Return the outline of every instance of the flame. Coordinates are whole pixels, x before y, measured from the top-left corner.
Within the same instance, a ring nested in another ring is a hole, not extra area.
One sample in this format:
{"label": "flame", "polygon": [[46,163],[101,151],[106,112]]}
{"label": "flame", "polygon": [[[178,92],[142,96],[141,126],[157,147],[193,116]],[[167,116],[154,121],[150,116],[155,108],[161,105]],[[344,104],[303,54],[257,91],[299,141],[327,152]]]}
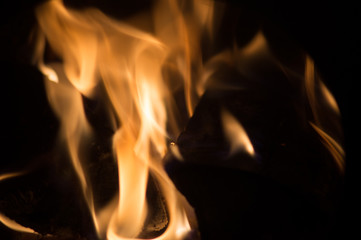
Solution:
{"label": "flame", "polygon": [[[149,14],[137,20],[131,19],[121,21],[110,18],[97,9],[73,10],[66,7],[61,0],[51,0],[39,6],[36,10],[36,15],[39,26],[34,56],[34,62],[45,77],[45,84],[48,101],[60,122],[59,143],[65,147],[77,175],[96,230],[100,239],[120,240],[141,238],[143,232],[147,230],[146,222],[150,211],[146,196],[147,187],[150,176],[154,179],[164,199],[167,216],[161,227],[167,228],[154,239],[161,240],[171,240],[184,239],[194,226],[192,219],[194,214],[193,210],[184,197],[177,190],[165,171],[163,159],[168,149],[180,162],[184,160],[176,144],[172,141],[174,136],[178,136],[181,128],[177,118],[179,114],[173,94],[180,89],[183,93],[186,110],[190,118],[199,99],[205,91],[207,82],[224,62],[234,66],[242,73],[255,61],[269,51],[267,41],[261,30],[248,45],[241,49],[236,46],[231,50],[222,51],[204,62],[201,44],[201,33],[205,34],[211,43],[217,27],[217,16],[221,16],[223,4],[214,1],[204,0],[179,2],[175,0],[156,0]],[[84,107],[84,98],[99,100],[98,90],[105,88],[106,110],[113,121],[112,149],[118,172],[118,191],[107,204],[100,206],[96,204],[91,181],[86,170],[87,154],[91,140],[96,136],[96,130],[88,120]],[[311,125],[320,136],[323,143],[330,151],[341,169],[343,169],[343,151],[341,145],[325,127],[319,113],[319,97],[335,114],[339,113],[336,101],[325,85],[315,77],[313,62],[308,58],[306,62],[305,79],[306,90],[314,118]],[[233,115],[224,110],[221,115],[225,136],[230,144],[230,155],[242,151],[253,157],[257,155],[244,127]],[[34,230],[21,226],[0,213],[0,221],[10,228],[20,231],[36,233]],[[46,49],[50,49],[61,61],[51,63],[44,58]],[[0,181],[20,175],[20,173],[0,175]],[[232,88],[236,86],[222,86]]]}
{"label": "flame", "polygon": [[170,146],[170,150],[175,157],[179,160],[182,161],[184,160],[183,157],[180,152],[179,147],[173,142],[171,142]]}
{"label": "flame", "polygon": [[[27,233],[38,234],[37,232],[30,228],[22,226],[20,224],[4,215],[5,214],[0,213],[0,222],[9,228],[16,231],[23,232]],[[23,175],[26,172],[22,171],[18,171],[20,172],[7,173],[3,174],[0,175],[0,182],[9,179]]]}
{"label": "flame", "polygon": [[24,172],[15,172],[11,173],[5,173],[0,175],[0,182],[5,180],[10,179],[15,177],[20,176],[24,174]]}
{"label": "flame", "polygon": [[225,110],[224,109],[221,115],[226,138],[227,138],[230,143],[230,154],[232,155],[238,151],[243,151],[247,153],[251,156],[254,156],[255,152],[252,144],[245,130],[241,124],[241,123],[237,121],[238,120],[227,111]]}
{"label": "flame", "polygon": [[[22,226],[20,224],[4,215],[5,214],[0,213],[0,222],[2,223],[9,228],[14,230],[16,231],[28,233],[38,234],[37,232],[30,228]],[[20,176],[24,174],[24,172],[12,172],[14,173],[9,173],[1,174],[0,177],[0,182],[9,179]]]}
{"label": "flame", "polygon": [[[192,115],[198,96],[194,89],[197,82],[192,80],[193,66],[202,67],[199,43],[200,39],[198,31],[204,26],[209,25],[207,16],[211,15],[213,5],[206,2],[193,2],[194,13],[183,14],[177,1],[157,1],[154,6],[154,32],[146,32],[129,24],[112,19],[95,9],[80,11],[67,9],[61,0],[52,0],[38,7],[36,14],[40,28],[34,61],[38,64],[39,70],[51,81],[45,81],[49,102],[61,122],[60,137],[65,144],[79,179],[99,237],[110,239],[136,239],[143,230],[148,213],[148,205],[146,199],[146,192],[149,173],[155,177],[166,203],[169,216],[165,232],[155,239],[182,239],[191,228],[187,218],[186,208],[190,208],[183,200],[164,170],[162,160],[168,148],[167,141],[170,137],[167,132],[168,116],[173,114],[168,103],[174,102],[162,73],[164,66],[174,64],[183,81],[185,101],[189,115]],[[113,144],[114,155],[117,161],[119,181],[119,191],[116,197],[105,206],[99,207],[94,204],[92,187],[83,165],[86,160],[82,144],[93,137],[93,130],[86,117],[83,106],[82,97],[96,98],[96,90],[99,85],[104,85],[110,102],[109,112],[119,125],[114,127]],[[63,62],[45,64],[43,59],[46,43]],[[173,152],[178,150],[172,145]]]}
{"label": "flame", "polygon": [[11,219],[0,213],[0,222],[11,229],[15,230],[16,231],[22,232],[36,234],[40,234],[38,233],[32,229],[27,227],[25,227],[21,225],[15,221]]}
{"label": "flame", "polygon": [[[310,124],[320,137],[323,144],[328,150],[342,173],[344,172],[345,164],[345,154],[340,140],[336,138],[337,134],[334,129],[337,129],[338,122],[333,122],[334,119],[338,120],[340,112],[336,100],[326,86],[317,75],[317,74],[313,60],[309,57],[307,57],[305,67],[305,82],[306,90],[308,97],[314,120],[309,122]],[[322,119],[323,115],[319,113],[329,110],[330,109],[327,115],[325,115],[329,117],[326,119]],[[331,130],[328,126],[330,125],[334,127]]]}
{"label": "flame", "polygon": [[262,31],[259,31],[254,37],[250,43],[242,49],[241,48],[241,53],[247,56],[256,56],[259,54],[263,54],[266,50],[267,52],[267,41]]}
{"label": "flame", "polygon": [[344,156],[345,154],[343,149],[341,145],[334,139],[328,134],[319,127],[313,123],[311,121],[310,124],[320,136],[322,140],[322,142],[329,150],[334,159],[338,166],[343,172],[344,169]]}

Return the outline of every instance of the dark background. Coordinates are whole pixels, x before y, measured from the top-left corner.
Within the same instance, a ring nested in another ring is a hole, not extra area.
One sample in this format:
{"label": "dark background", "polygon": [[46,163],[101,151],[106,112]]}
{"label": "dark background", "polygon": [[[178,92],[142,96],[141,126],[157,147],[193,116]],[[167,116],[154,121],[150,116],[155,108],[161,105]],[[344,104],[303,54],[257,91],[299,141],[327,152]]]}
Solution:
{"label": "dark background", "polygon": [[[359,87],[358,83],[360,76],[360,3],[356,1],[313,1],[309,0],[299,1],[262,1],[258,0],[248,1],[224,0],[256,13],[265,21],[272,23],[284,32],[314,58],[316,64],[324,80],[334,95],[340,107],[345,137],[346,158],[345,193],[342,206],[338,213],[339,217],[344,219],[343,225],[334,230],[334,236],[343,239],[344,232],[350,233],[356,228],[356,224],[353,220],[352,216],[357,218],[356,213],[357,207],[354,188],[357,168],[357,160],[356,145],[359,141],[358,133],[359,127]],[[26,154],[35,155],[44,151],[52,145],[52,137],[56,134],[55,125],[49,129],[43,127],[51,117],[45,114],[43,108],[47,104],[43,102],[45,95],[39,89],[39,84],[31,84],[27,79],[38,78],[39,74],[30,66],[31,50],[28,38],[35,23],[33,12],[34,7],[41,1],[5,1],[1,2],[0,27],[0,41],[1,117],[1,147],[0,173],[18,169],[27,164]],[[84,1],[71,1],[74,6],[89,5],[96,6],[114,16],[123,16],[148,6],[149,1],[117,1],[113,0],[99,1],[92,0]]]}

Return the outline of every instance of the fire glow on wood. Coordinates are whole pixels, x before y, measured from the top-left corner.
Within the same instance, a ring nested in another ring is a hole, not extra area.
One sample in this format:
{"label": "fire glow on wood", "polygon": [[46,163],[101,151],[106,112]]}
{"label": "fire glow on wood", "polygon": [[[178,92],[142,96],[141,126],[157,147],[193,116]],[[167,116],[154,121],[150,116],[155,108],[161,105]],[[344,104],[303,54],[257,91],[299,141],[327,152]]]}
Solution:
{"label": "fire glow on wood", "polygon": [[[157,0],[147,12],[143,12],[126,20],[116,20],[95,9],[76,10],[66,7],[61,0],[51,0],[39,6],[36,10],[38,26],[35,37],[34,63],[45,77],[44,83],[49,103],[60,124],[56,150],[60,155],[66,153],[76,174],[98,238],[112,240],[148,238],[173,240],[185,239],[198,230],[195,210],[177,189],[164,168],[168,152],[180,162],[186,161],[187,151],[176,144],[178,137],[186,126],[182,118],[192,118],[198,103],[207,90],[247,91],[246,84],[223,82],[219,79],[215,80],[224,66],[230,66],[246,78],[253,79],[255,71],[250,70],[259,59],[272,59],[272,64],[293,80],[298,81],[295,85],[303,89],[311,117],[303,121],[319,138],[341,175],[344,170],[344,154],[339,134],[339,112],[336,101],[326,86],[318,77],[311,57],[305,56],[302,72],[291,69],[274,59],[263,32],[259,31],[247,45],[240,47],[236,44],[211,56],[204,57],[202,42],[204,38],[212,45],[213,36],[217,34],[217,23],[222,16],[223,3],[205,0],[197,1]],[[112,134],[107,135],[116,172],[117,188],[113,195],[99,201],[102,190],[95,187],[99,178],[95,178],[88,170],[92,160],[91,151],[92,145],[101,134],[86,112],[86,101],[102,102],[102,112]],[[220,128],[227,144],[227,157],[242,156],[253,165],[261,164],[262,155],[256,150],[261,148],[253,139],[246,126],[226,107],[219,110]],[[23,226],[0,212],[0,221],[12,230],[38,235],[39,230]],[[20,172],[1,175],[0,181],[6,181],[27,173]],[[152,194],[157,196],[150,200]]]}

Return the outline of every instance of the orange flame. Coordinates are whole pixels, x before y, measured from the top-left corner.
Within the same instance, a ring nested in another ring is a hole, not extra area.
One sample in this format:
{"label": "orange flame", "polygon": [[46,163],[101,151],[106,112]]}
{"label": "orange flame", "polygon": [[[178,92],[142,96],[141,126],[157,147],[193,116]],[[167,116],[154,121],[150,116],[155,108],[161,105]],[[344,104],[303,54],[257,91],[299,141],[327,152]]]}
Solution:
{"label": "orange flame", "polygon": [[16,231],[23,232],[27,233],[38,234],[37,232],[30,228],[22,226],[22,225],[0,213],[0,222],[2,223],[9,228],[14,230]]}
{"label": "orange flame", "polygon": [[13,178],[19,176],[23,175],[25,173],[23,172],[12,172],[14,173],[9,173],[1,174],[0,177],[0,181],[2,181]]}
{"label": "orange flame", "polygon": [[[12,229],[16,231],[28,233],[38,234],[37,232],[30,228],[22,226],[20,224],[4,215],[5,214],[0,213],[0,222],[9,228]],[[23,172],[12,172],[14,173],[9,173],[1,174],[0,177],[0,182],[9,179],[19,176],[23,175],[25,173]]]}
{"label": "orange flame", "polygon": [[[65,143],[79,179],[99,236],[109,239],[134,239],[142,232],[147,215],[146,191],[149,171],[156,178],[166,202],[169,218],[166,231],[156,239],[181,239],[191,229],[187,217],[184,202],[164,170],[162,164],[162,159],[167,149],[167,104],[173,100],[162,75],[162,68],[167,60],[176,64],[183,79],[184,89],[188,112],[192,114],[197,95],[193,90],[192,73],[192,64],[201,65],[199,57],[199,36],[195,34],[199,27],[206,24],[207,12],[211,12],[212,5],[195,3],[195,8],[200,12],[202,17],[197,15],[186,17],[182,13],[176,1],[158,1],[154,9],[154,33],[147,33],[125,23],[111,19],[98,10],[75,11],[67,9],[60,0],[52,0],[39,7],[36,12],[40,28],[35,59],[41,71],[50,81],[46,81],[47,94],[52,107],[61,122],[60,135]],[[84,157],[81,153],[81,142],[92,137],[92,129],[86,118],[82,102],[82,95],[94,98],[95,88],[100,84],[104,85],[111,104],[109,111],[120,125],[114,129],[113,143],[114,153],[117,160],[119,179],[119,197],[104,207],[100,208],[94,204],[92,189],[83,167]],[[42,59],[46,42],[62,60],[61,64],[45,64]],[[187,21],[197,23],[191,29]]]}
{"label": "orange flame", "polygon": [[[245,48],[221,52],[204,63],[201,52],[201,33],[204,29],[211,42],[215,27],[213,23],[216,19],[214,15],[215,6],[220,7],[220,3],[206,0],[190,1],[183,7],[175,0],[157,0],[146,20],[151,27],[138,27],[136,21],[120,21],[112,19],[96,9],[74,10],[66,8],[61,0],[51,0],[36,8],[36,15],[39,25],[34,60],[40,70],[46,77],[45,83],[48,100],[61,125],[59,134],[60,142],[65,145],[81,186],[99,238],[111,240],[138,239],[144,230],[149,208],[146,193],[149,174],[155,179],[165,202],[168,216],[164,223],[165,231],[153,239],[166,240],[183,239],[192,228],[191,219],[194,213],[192,208],[178,191],[163,168],[163,158],[168,148],[181,162],[183,158],[177,146],[172,142],[169,147],[166,140],[171,140],[171,136],[178,135],[180,127],[176,118],[177,112],[172,95],[172,86],[179,86],[183,89],[186,108],[191,117],[200,96],[204,93],[206,84],[220,62],[232,63],[242,73],[247,66],[246,62],[257,61],[257,57],[269,51],[267,41],[260,31]],[[83,97],[96,98],[99,86],[104,87],[109,101],[106,111],[114,120],[112,144],[118,170],[118,193],[104,206],[99,206],[95,203],[93,189],[85,168],[87,150],[84,146],[95,136],[94,131],[86,116],[83,104]],[[324,127],[323,121],[319,115],[319,95],[334,114],[339,112],[336,101],[323,83],[316,78],[313,63],[309,58],[306,62],[305,78],[306,90],[314,118],[311,124],[342,170],[344,165],[344,154],[340,143]],[[227,111],[223,111],[221,117],[225,134],[231,146],[230,155],[242,150],[254,158],[256,153],[246,131],[238,120]],[[31,229],[24,228],[0,213],[0,221],[14,230],[37,233]],[[46,45],[62,60],[57,63],[47,63],[44,59]],[[165,68],[179,77],[169,80],[163,72]],[[0,175],[0,181],[20,174]],[[175,133],[170,133],[169,127]]]}
{"label": "orange flame", "polygon": [[230,143],[230,153],[231,155],[237,152],[238,151],[243,151],[247,153],[251,156],[254,156],[255,152],[252,144],[245,130],[241,124],[237,121],[235,117],[232,116],[229,112],[224,110],[222,113],[223,126],[225,133],[226,137],[227,137]]}
{"label": "orange flame", "polygon": [[[333,123],[331,119],[339,119],[339,109],[335,99],[325,85],[317,75],[315,68],[314,63],[312,59],[308,57],[306,60],[305,71],[305,82],[306,90],[313,115],[313,121],[310,121],[310,124],[315,130],[319,135],[323,144],[328,150],[342,173],[344,172],[345,164],[345,154],[340,142],[342,141],[336,138],[338,135],[335,130],[338,123]],[[334,116],[331,118],[323,119],[320,113],[328,110],[328,114],[325,116]],[[333,129],[329,129],[328,125],[333,126]]]}

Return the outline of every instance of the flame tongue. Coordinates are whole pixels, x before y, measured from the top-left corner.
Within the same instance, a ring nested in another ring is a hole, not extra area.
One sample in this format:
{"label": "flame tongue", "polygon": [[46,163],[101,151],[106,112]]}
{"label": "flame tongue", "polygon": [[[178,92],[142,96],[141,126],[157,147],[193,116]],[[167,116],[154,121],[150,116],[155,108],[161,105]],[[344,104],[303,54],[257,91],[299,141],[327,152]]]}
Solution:
{"label": "flame tongue", "polygon": [[25,227],[10,219],[4,215],[0,213],[0,222],[4,224],[6,226],[14,230],[21,232],[29,233],[38,234],[37,232],[30,228],[26,227]]}
{"label": "flame tongue", "polygon": [[[74,167],[78,176],[96,228],[100,237],[110,239],[133,239],[139,237],[144,230],[149,208],[146,198],[148,176],[151,172],[165,199],[168,216],[165,220],[167,228],[157,239],[181,239],[190,228],[185,211],[186,205],[163,169],[162,159],[167,149],[167,104],[172,101],[162,74],[162,69],[166,58],[176,49],[178,62],[182,69],[188,112],[192,113],[192,100],[190,73],[191,56],[188,33],[185,22],[175,1],[160,1],[158,8],[168,7],[176,16],[176,22],[166,22],[164,28],[156,24],[156,31],[168,34],[159,37],[163,42],[150,34],[109,18],[97,10],[75,11],[66,9],[61,0],[52,0],[39,7],[36,12],[40,28],[39,39],[35,57],[39,68],[50,81],[46,81],[48,98],[54,111],[62,123],[60,135],[65,143]],[[85,114],[81,95],[92,98],[96,97],[96,89],[98,85],[104,85],[109,101],[108,111],[117,124],[114,124],[113,149],[118,168],[119,184],[119,194],[105,206],[99,207],[94,202],[92,188],[84,166],[86,154],[85,143],[94,134]],[[46,65],[42,59],[46,41],[50,47],[62,60],[63,63]],[[170,38],[169,31],[173,31],[175,38]]]}
{"label": "flame tongue", "polygon": [[[143,160],[137,156],[133,150],[135,146],[135,140],[120,129],[115,136],[115,142],[118,162],[119,180],[120,185],[119,188],[119,204],[117,208],[116,215],[114,215],[111,221],[111,230],[108,234],[108,239],[113,239],[113,237],[118,235],[130,237],[136,237],[143,225],[147,212],[147,206],[145,200],[145,192],[148,175],[148,169],[147,162],[143,162]],[[121,226],[117,225],[121,222]]]}

